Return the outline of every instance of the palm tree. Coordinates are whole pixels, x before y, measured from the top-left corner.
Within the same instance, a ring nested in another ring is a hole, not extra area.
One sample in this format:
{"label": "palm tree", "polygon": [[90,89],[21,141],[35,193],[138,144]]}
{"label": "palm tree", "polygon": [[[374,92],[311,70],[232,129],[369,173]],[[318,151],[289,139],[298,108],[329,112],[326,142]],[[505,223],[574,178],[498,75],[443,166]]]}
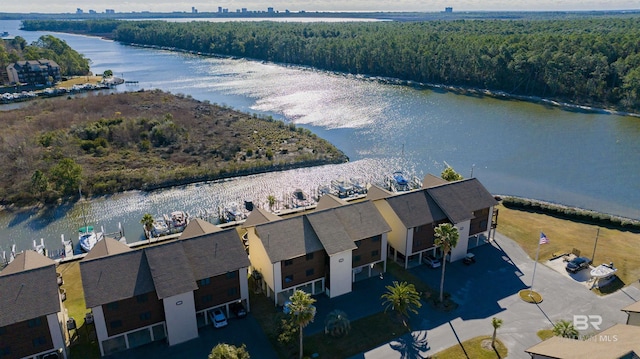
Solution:
{"label": "palm tree", "polygon": [[246,350],[245,344],[239,347],[232,345],[224,343],[219,343],[213,348],[211,352],[208,356],[208,359],[250,359],[250,355]]}
{"label": "palm tree", "polygon": [[147,231],[151,231],[151,230],[153,227],[154,218],[153,217],[150,213],[145,213],[142,218],[140,222],[144,227]]}
{"label": "palm tree", "polygon": [[439,225],[435,229],[435,245],[443,252],[442,271],[440,289],[440,302],[443,303],[444,293],[444,283],[446,262],[446,257],[452,249],[456,247],[459,237],[458,229],[449,223],[444,223]]}
{"label": "palm tree", "polygon": [[328,314],[325,320],[325,333],[330,335],[334,337],[341,337],[347,334],[350,330],[350,322],[346,314],[342,311],[338,310],[334,310]]}
{"label": "palm tree", "polygon": [[492,339],[492,347],[495,348],[495,343],[497,331],[497,329],[501,327],[503,323],[503,322],[501,319],[494,317],[492,319],[492,325],[494,329]]}
{"label": "palm tree", "polygon": [[313,304],[316,300],[310,297],[311,295],[301,290],[296,290],[289,298],[290,302],[288,305],[290,311],[289,313],[292,317],[293,322],[299,326],[299,345],[300,347],[299,358],[302,359],[303,355],[303,328],[313,321],[317,310]]}
{"label": "palm tree", "polygon": [[271,195],[270,194],[267,198],[267,200],[270,210],[274,210],[273,209],[274,204],[275,206],[276,200],[275,196]]}
{"label": "palm tree", "polygon": [[423,305],[420,301],[420,293],[417,292],[414,285],[406,282],[397,283],[399,282],[393,280],[393,285],[386,285],[387,292],[380,297],[384,300],[385,308],[385,312],[389,309],[395,310],[403,320],[403,325],[407,326],[405,318],[408,318],[410,312],[418,315],[418,309]]}
{"label": "palm tree", "polygon": [[574,327],[572,322],[565,320],[559,320],[554,324],[553,329],[553,335],[558,336],[565,338],[577,339],[579,334],[578,330]]}
{"label": "palm tree", "polygon": [[462,180],[464,178],[451,167],[447,165],[447,166],[441,173],[441,178],[449,182],[454,181]]}

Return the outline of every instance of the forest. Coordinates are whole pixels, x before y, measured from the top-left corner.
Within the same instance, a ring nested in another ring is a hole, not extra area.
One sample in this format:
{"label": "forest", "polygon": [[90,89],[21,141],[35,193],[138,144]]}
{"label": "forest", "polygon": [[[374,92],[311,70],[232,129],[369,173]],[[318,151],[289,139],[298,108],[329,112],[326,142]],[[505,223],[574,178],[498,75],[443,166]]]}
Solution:
{"label": "forest", "polygon": [[[29,45],[24,38],[18,36],[10,40],[0,41],[0,69],[4,69],[11,63],[24,60],[30,60],[47,59],[55,61],[60,67],[61,74],[64,76],[80,76],[90,74],[90,69],[89,60],[66,44],[66,42],[50,35],[43,35],[38,40]],[[9,78],[4,79],[0,79],[5,81]]]}
{"label": "forest", "polygon": [[377,21],[367,22],[306,23],[286,22],[200,22],[178,23],[162,21],[126,21],[108,20],[80,21],[24,20],[24,30],[45,30],[81,33],[107,36],[124,43],[168,47],[214,55],[249,58],[273,62],[309,66],[325,70],[410,81],[418,84],[460,86],[524,96],[540,97],[569,103],[640,113],[640,17],[611,17],[541,20],[469,20],[406,22]]}

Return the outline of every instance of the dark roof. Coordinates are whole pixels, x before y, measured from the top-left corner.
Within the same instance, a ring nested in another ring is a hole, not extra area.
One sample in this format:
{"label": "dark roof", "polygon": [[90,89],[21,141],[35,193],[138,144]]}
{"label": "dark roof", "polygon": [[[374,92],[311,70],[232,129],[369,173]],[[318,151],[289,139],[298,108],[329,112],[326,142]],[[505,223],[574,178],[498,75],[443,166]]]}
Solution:
{"label": "dark roof", "polygon": [[392,196],[394,194],[393,193],[376,185],[371,185],[367,192],[366,198],[372,201],[375,201],[380,199],[384,199]]}
{"label": "dark roof", "polygon": [[178,239],[186,239],[203,235],[209,233],[215,232],[221,230],[221,228],[209,222],[199,218],[194,218],[196,219],[191,220],[182,233]]}
{"label": "dark roof", "polygon": [[[55,262],[31,250],[28,250],[17,255],[14,261],[7,266],[0,274],[0,327],[59,312],[61,309],[55,267]],[[27,266],[19,271],[13,270],[21,266],[20,263],[33,263],[32,259],[40,263],[39,258],[28,258],[38,256],[47,260],[48,265],[37,265],[31,268]],[[10,271],[6,271],[11,265],[15,266]]]}
{"label": "dark roof", "polygon": [[150,269],[158,299],[164,299],[179,294],[195,290],[198,288],[189,262],[182,243],[180,242],[172,242],[162,245],[154,246],[144,249]]}
{"label": "dark roof", "polygon": [[[198,225],[197,220],[194,227],[205,228],[202,235],[165,243],[145,248],[94,258],[86,257],[80,263],[81,272],[86,304],[90,308],[120,300],[155,291],[159,299],[165,298],[197,289],[196,281],[249,266],[249,262],[243,245],[235,229],[223,230],[217,227],[213,229],[206,225]],[[214,232],[205,233],[207,229]]]}
{"label": "dark roof", "polygon": [[146,257],[142,249],[93,259],[83,259],[80,263],[80,267],[85,299],[87,308],[91,308],[143,294],[155,291],[154,284]]}
{"label": "dark roof", "polygon": [[407,228],[413,228],[447,219],[446,215],[438,205],[431,197],[427,195],[426,190],[415,190],[390,197],[386,199],[387,202],[405,226]]}
{"label": "dark roof", "polygon": [[109,255],[117,254],[131,251],[132,250],[129,246],[114,239],[110,238],[105,238],[97,242],[84,259],[92,259]]}
{"label": "dark roof", "polygon": [[326,194],[321,197],[320,198],[316,207],[316,211],[331,208],[339,207],[347,204],[348,202],[330,194]]}
{"label": "dark roof", "polygon": [[239,269],[250,265],[247,254],[235,228],[230,228],[201,236],[181,241],[183,247],[186,255],[193,270],[193,274],[196,280],[212,277]]}
{"label": "dark roof", "polygon": [[267,223],[256,226],[256,231],[272,263],[276,263],[281,261],[325,249],[305,216],[297,216],[290,218]]}
{"label": "dark roof", "polygon": [[15,259],[4,268],[0,274],[0,275],[4,275],[21,272],[27,270],[34,269],[55,265],[55,262],[49,258],[42,255],[32,250],[27,250],[23,252],[16,255]]}
{"label": "dark roof", "polygon": [[495,199],[476,178],[467,179],[429,188],[425,190],[443,211],[452,223],[459,223],[473,218],[472,212],[482,209],[488,208],[498,203]]}
{"label": "dark roof", "polygon": [[252,227],[273,221],[276,221],[280,219],[280,217],[270,212],[260,208],[255,208],[249,215],[243,224],[241,228],[247,228]]}
{"label": "dark roof", "polygon": [[344,227],[338,218],[335,211],[331,210],[325,210],[309,214],[306,216],[326,252],[330,256],[341,252],[357,248]]}

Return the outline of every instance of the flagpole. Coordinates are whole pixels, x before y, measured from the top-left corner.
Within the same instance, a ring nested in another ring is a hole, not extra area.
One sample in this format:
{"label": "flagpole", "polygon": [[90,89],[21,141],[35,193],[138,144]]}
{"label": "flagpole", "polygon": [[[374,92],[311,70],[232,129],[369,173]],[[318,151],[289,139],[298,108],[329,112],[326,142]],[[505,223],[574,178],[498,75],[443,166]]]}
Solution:
{"label": "flagpole", "polygon": [[530,288],[529,295],[531,297],[533,289],[533,287],[535,276],[537,264],[539,256],[539,251],[541,244],[542,241],[539,239],[538,241],[538,245],[536,254],[536,258],[534,263],[534,267],[532,276],[532,280]]}

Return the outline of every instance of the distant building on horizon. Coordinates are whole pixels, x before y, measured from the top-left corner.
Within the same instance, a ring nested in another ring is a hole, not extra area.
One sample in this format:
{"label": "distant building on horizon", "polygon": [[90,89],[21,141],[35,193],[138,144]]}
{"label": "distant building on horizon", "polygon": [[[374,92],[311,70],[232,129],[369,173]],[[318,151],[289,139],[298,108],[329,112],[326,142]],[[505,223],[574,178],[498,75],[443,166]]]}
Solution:
{"label": "distant building on horizon", "polygon": [[115,14],[115,10],[113,9],[106,9],[105,12],[107,14]]}
{"label": "distant building on horizon", "polygon": [[194,7],[191,8],[191,13],[195,13],[194,14],[198,13],[198,10]]}
{"label": "distant building on horizon", "polygon": [[84,12],[81,8],[77,8],[76,10],[76,14],[83,14]]}
{"label": "distant building on horizon", "polygon": [[451,13],[453,12],[453,8],[451,7],[445,7],[445,11],[443,12],[447,13]]}

